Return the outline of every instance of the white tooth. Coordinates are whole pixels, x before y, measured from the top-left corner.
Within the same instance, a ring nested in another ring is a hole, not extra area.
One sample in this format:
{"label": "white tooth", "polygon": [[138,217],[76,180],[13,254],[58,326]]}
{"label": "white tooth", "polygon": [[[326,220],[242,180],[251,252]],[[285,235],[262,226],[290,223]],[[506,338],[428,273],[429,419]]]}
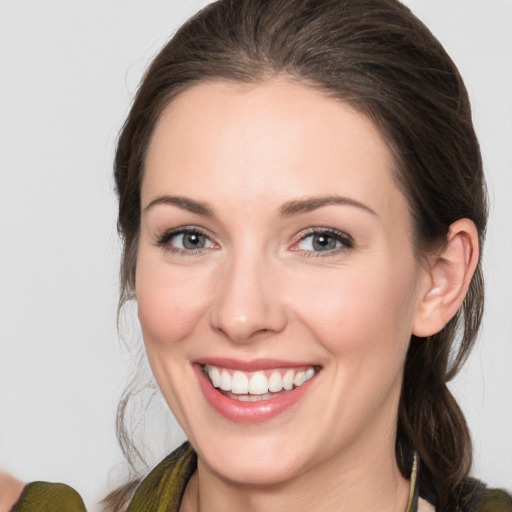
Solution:
{"label": "white tooth", "polygon": [[246,374],[240,371],[236,371],[233,375],[231,386],[231,391],[235,394],[248,394],[248,385],[249,383]]}
{"label": "white tooth", "polygon": [[304,371],[299,371],[295,376],[294,380],[294,384],[295,386],[299,386],[303,384],[306,380],[306,375]]}
{"label": "white tooth", "polygon": [[219,384],[220,389],[221,389],[225,391],[230,391],[231,389],[232,382],[231,376],[226,370],[222,370],[221,377],[220,386]]}
{"label": "white tooth", "polygon": [[283,388],[283,380],[280,373],[278,371],[274,371],[271,375],[268,382],[268,390],[271,392],[278,392],[282,390]]}
{"label": "white tooth", "polygon": [[283,380],[283,386],[285,390],[291,390],[293,387],[294,374],[294,370],[290,369],[285,374]]}
{"label": "white tooth", "polygon": [[268,392],[269,386],[268,380],[265,375],[261,372],[255,372],[252,376],[249,382],[248,389],[248,393],[255,395],[260,395]]}
{"label": "white tooth", "polygon": [[307,369],[306,374],[306,380],[308,380],[312,378],[314,376],[315,372],[314,368],[312,367],[311,367]]}
{"label": "white tooth", "polygon": [[214,367],[209,367],[208,370],[208,375],[214,387],[218,388],[220,386],[221,380],[221,376],[219,371],[218,368]]}

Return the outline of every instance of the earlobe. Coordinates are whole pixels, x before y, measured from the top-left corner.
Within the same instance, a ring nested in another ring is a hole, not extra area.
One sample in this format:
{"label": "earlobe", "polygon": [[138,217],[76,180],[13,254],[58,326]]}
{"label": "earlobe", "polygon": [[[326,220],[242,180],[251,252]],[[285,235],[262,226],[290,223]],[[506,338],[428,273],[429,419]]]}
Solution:
{"label": "earlobe", "polygon": [[479,259],[479,250],[478,233],[475,225],[470,219],[459,219],[450,226],[447,238],[447,242],[440,252],[429,257],[428,276],[424,289],[419,292],[423,294],[413,317],[412,334],[421,337],[431,336],[442,330],[447,323],[456,313],[461,306],[468,289]]}

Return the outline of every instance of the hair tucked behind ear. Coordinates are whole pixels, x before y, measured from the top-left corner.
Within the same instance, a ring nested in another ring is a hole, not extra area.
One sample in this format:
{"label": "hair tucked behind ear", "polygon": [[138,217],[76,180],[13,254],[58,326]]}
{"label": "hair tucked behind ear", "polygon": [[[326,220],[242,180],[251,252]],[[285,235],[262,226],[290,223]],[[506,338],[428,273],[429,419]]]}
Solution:
{"label": "hair tucked behind ear", "polygon": [[[121,305],[133,296],[140,212],[140,187],[144,169],[144,158],[155,124],[164,108],[181,92],[201,81],[212,80],[257,82],[280,74],[347,103],[370,118],[382,132],[395,159],[395,180],[408,200],[414,224],[415,245],[418,257],[444,242],[450,224],[461,218],[469,218],[476,224],[482,245],[486,226],[486,198],[479,147],[473,128],[467,93],[457,69],[440,44],[428,30],[405,6],[393,0],[222,0],[206,7],[182,27],[154,60],[144,78],[119,138],[115,164],[115,177],[119,201],[118,226],[124,245],[121,273]],[[479,265],[462,308],[441,333],[426,339],[412,337],[404,372],[404,380],[397,427],[397,461],[404,475],[410,475],[410,450],[417,449],[423,461],[422,487],[430,490],[438,512],[451,512],[459,506],[461,488],[471,466],[471,443],[464,417],[446,385],[463,364],[476,339],[483,307],[483,283]]]}
{"label": "hair tucked behind ear", "polygon": [[[459,499],[464,480],[472,466],[472,450],[470,434],[463,414],[455,399],[446,385],[458,372],[465,361],[474,344],[483,312],[483,285],[481,268],[478,268],[462,308],[456,317],[450,321],[440,333],[425,339],[412,337],[405,365],[397,435],[397,459],[404,474],[411,449],[416,449],[421,455],[423,466],[424,491],[440,510],[454,510],[460,506]],[[455,351],[452,344],[458,333],[461,338]]]}

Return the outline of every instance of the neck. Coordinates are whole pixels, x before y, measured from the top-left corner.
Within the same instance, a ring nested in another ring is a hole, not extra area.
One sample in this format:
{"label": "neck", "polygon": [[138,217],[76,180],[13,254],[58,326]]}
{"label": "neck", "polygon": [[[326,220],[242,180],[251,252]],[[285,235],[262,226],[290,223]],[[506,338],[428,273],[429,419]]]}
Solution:
{"label": "neck", "polygon": [[375,447],[354,450],[350,453],[344,453],[342,459],[334,457],[322,464],[283,482],[266,485],[241,484],[224,479],[198,459],[198,470],[189,483],[180,512],[237,512],[241,510],[248,512],[269,512],[285,510],[292,512],[308,512],[313,509],[317,512],[405,512],[409,490],[409,482],[402,477],[396,463],[393,440],[391,450],[387,442],[387,449],[375,449]]}

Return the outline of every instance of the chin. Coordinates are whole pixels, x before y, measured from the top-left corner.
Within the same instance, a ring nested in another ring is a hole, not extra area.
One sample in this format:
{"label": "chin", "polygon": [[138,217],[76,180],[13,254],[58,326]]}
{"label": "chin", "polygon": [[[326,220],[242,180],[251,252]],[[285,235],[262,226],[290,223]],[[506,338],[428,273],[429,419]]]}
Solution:
{"label": "chin", "polygon": [[298,464],[293,464],[289,461],[280,460],[274,456],[266,458],[259,457],[252,453],[239,452],[231,457],[226,457],[222,460],[218,460],[209,465],[210,469],[222,477],[223,479],[243,485],[248,485],[267,486],[278,485],[296,476],[297,468]]}
{"label": "chin", "polygon": [[[310,451],[313,456],[314,452],[303,440],[279,432],[277,436],[259,434],[255,433],[251,436],[243,435],[239,437],[235,434],[226,432],[222,443],[209,439],[195,447],[198,452],[200,459],[211,470],[226,480],[240,484],[253,485],[276,485],[284,482],[307,470],[312,458],[307,456]],[[303,450],[297,450],[300,446]]]}

